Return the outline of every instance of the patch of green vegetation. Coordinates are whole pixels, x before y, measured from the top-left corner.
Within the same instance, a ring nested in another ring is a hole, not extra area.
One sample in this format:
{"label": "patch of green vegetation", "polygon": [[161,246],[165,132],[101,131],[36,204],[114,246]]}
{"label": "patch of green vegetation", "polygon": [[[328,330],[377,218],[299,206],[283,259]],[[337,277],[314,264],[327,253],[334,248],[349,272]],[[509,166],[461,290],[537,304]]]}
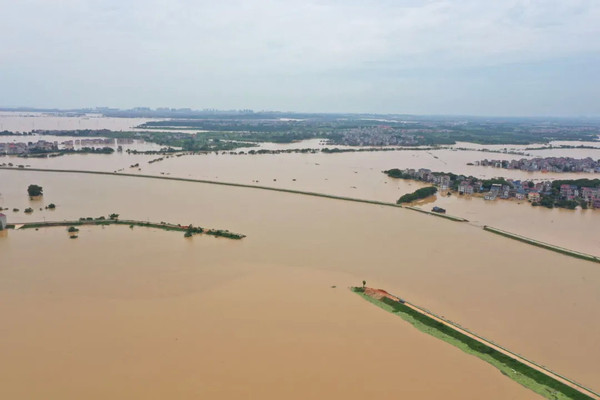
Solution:
{"label": "patch of green vegetation", "polygon": [[228,140],[237,140],[279,142],[289,142],[312,138],[324,138],[335,144],[354,144],[358,142],[372,140],[373,136],[385,135],[391,138],[407,135],[412,136],[410,145],[430,145],[453,144],[457,142],[470,142],[482,144],[518,144],[547,143],[553,140],[597,140],[598,126],[564,121],[556,124],[552,132],[548,131],[546,123],[542,121],[524,120],[483,120],[474,118],[458,123],[452,120],[431,118],[415,119],[408,126],[404,121],[405,117],[395,121],[390,118],[384,123],[380,121],[359,116],[313,115],[305,119],[279,120],[273,115],[227,117],[221,116],[213,116],[206,118],[154,121],[148,122],[141,126],[147,129],[194,129],[225,133]]}
{"label": "patch of green vegetation", "polygon": [[226,238],[239,240],[245,237],[245,235],[231,232],[227,230],[208,230],[207,229],[206,234],[211,235],[218,237],[224,237]]}
{"label": "patch of green vegetation", "polygon": [[32,185],[29,185],[27,190],[30,197],[40,196],[43,195],[43,189],[41,186],[34,184],[30,184]]}
{"label": "patch of green vegetation", "polygon": [[561,185],[565,184],[572,185],[576,186],[580,188],[583,187],[587,187],[596,188],[600,187],[600,179],[588,179],[582,178],[584,179],[566,180],[556,180],[552,182],[552,190],[559,190]]}
{"label": "patch of green vegetation", "polygon": [[563,400],[591,400],[592,398],[542,373],[455,330],[450,327],[416,311],[406,305],[387,298],[377,300],[364,294],[364,288],[351,288],[354,292],[373,304],[400,317],[421,331],[451,344],[465,352],[481,359],[499,369],[502,374],[548,399]]}
{"label": "patch of green vegetation", "polygon": [[437,188],[433,186],[427,187],[418,189],[412,193],[405,194],[398,199],[397,204],[407,203],[426,198],[433,195],[437,192]]}
{"label": "patch of green vegetation", "polygon": [[502,177],[495,177],[497,178],[485,179],[487,180],[482,180],[482,186],[483,190],[490,190],[491,186],[496,184],[503,185],[511,186],[512,188],[512,184]]}
{"label": "patch of green vegetation", "polygon": [[199,234],[205,231],[204,230],[204,229],[200,227],[194,227],[190,224],[186,230],[184,236],[185,238],[190,237],[194,235],[195,234]]}
{"label": "patch of green vegetation", "polygon": [[398,145],[417,146],[453,145],[457,142],[470,142],[482,144],[522,144],[545,143],[555,140],[578,141],[597,141],[600,129],[596,122],[584,121],[554,120],[551,124],[544,120],[523,119],[453,118],[388,115],[383,122],[380,116],[337,114],[290,114],[265,112],[261,113],[227,115],[222,113],[201,115],[197,114],[171,119],[148,122],[139,126],[146,131],[77,130],[73,131],[36,131],[35,134],[50,135],[88,137],[126,138],[141,139],[164,146],[179,147],[186,151],[206,151],[229,150],[241,147],[248,147],[250,143],[264,142],[287,143],[316,138],[325,139],[328,143],[355,146],[369,145],[378,146]]}
{"label": "patch of green vegetation", "polygon": [[171,224],[164,222],[157,223],[131,220],[118,220],[118,214],[111,214],[111,218],[107,219],[103,216],[97,218],[87,217],[82,217],[77,221],[49,222],[38,222],[23,224],[22,229],[46,227],[67,226],[68,233],[75,233],[79,231],[75,226],[88,225],[98,225],[102,226],[111,225],[127,225],[132,229],[136,226],[154,228],[169,231],[175,231],[184,232],[184,237],[190,237],[195,234],[199,234],[204,233],[213,236],[239,240],[247,236],[221,229],[206,229],[189,225],[186,226]]}

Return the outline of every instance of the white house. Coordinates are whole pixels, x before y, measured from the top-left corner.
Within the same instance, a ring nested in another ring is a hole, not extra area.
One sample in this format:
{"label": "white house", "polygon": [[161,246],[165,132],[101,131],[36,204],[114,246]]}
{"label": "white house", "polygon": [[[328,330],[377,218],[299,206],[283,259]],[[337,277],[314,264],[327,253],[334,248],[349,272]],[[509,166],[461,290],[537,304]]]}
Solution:
{"label": "white house", "polygon": [[5,214],[0,213],[0,230],[2,230],[6,229],[7,223],[7,218]]}

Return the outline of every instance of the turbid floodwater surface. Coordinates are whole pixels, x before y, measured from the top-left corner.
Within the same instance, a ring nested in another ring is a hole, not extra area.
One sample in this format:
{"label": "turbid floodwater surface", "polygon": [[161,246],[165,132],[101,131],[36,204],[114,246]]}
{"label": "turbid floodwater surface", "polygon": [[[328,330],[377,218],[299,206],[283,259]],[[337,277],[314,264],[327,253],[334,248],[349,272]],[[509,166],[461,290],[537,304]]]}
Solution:
{"label": "turbid floodwater surface", "polygon": [[[482,232],[477,226],[438,219],[408,210],[249,189],[125,177],[2,170],[0,174],[0,206],[36,208],[33,214],[9,213],[11,221],[58,220],[118,213],[124,218],[175,222],[228,229],[248,235],[242,242],[199,236],[189,239],[173,233],[126,227],[84,227],[75,241],[61,228],[5,232],[0,239],[0,316],[3,320],[0,352],[3,356],[0,395],[7,398],[53,397],[67,398],[146,397],[286,398],[327,397],[363,398],[368,395],[420,398],[534,398],[532,393],[512,382],[490,366],[420,332],[364,302],[345,289],[366,279],[372,287],[383,287],[592,388],[599,387],[600,319],[593,314],[600,306],[600,270],[597,265]],[[44,199],[30,202],[25,193],[28,183],[43,185]],[[55,211],[38,211],[50,201],[58,205]]]}
{"label": "turbid floodwater surface", "polygon": [[[522,158],[516,155],[482,152],[483,146],[459,143],[461,148],[473,148],[473,151],[459,151],[450,149],[386,151],[325,154],[234,155],[222,154],[167,156],[115,153],[111,155],[71,155],[53,158],[20,158],[13,156],[0,156],[0,162],[27,165],[36,168],[87,170],[133,173],[210,180],[309,191],[388,202],[394,202],[404,194],[425,186],[425,183],[388,178],[382,171],[393,168],[422,168],[486,178],[501,176],[514,179],[532,180],[597,178],[600,174],[548,173],[519,171],[466,165],[484,158],[507,159]],[[437,201],[423,206],[427,210],[436,205],[447,209],[448,213],[475,221],[479,225],[489,225],[589,254],[600,255],[600,235],[596,232],[600,218],[600,210],[550,210],[543,208],[534,209],[525,201],[521,202],[500,200],[489,202],[479,199],[437,197]],[[555,149],[530,152],[541,155],[600,158],[600,149]],[[311,140],[292,144],[261,144],[261,147],[273,149],[308,148],[324,148],[321,140]],[[156,150],[158,146],[145,143],[129,146]],[[522,152],[526,146],[505,146]],[[485,146],[500,152],[502,146]],[[164,160],[150,163],[160,157]],[[590,146],[598,143],[583,143]],[[18,140],[9,137],[5,140]]]}

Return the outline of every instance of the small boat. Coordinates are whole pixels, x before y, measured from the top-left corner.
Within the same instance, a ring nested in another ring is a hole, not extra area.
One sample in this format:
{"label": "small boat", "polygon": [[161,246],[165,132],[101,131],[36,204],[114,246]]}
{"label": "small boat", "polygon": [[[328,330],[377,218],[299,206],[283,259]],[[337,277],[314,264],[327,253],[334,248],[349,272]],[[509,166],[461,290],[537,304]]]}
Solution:
{"label": "small boat", "polygon": [[446,213],[446,210],[440,207],[435,206],[432,208],[432,212],[438,213],[442,213],[442,214]]}

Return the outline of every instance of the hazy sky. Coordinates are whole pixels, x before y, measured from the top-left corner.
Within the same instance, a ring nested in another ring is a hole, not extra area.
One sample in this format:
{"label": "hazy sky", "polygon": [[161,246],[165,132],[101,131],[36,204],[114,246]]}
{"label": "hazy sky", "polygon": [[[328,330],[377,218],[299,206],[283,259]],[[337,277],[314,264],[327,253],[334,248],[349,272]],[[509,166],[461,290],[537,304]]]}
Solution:
{"label": "hazy sky", "polygon": [[600,0],[522,1],[448,0],[444,1],[390,0],[193,1],[189,0],[0,0],[0,106],[52,107],[111,106],[115,107],[158,106],[202,108],[344,112],[498,115],[600,115]]}

